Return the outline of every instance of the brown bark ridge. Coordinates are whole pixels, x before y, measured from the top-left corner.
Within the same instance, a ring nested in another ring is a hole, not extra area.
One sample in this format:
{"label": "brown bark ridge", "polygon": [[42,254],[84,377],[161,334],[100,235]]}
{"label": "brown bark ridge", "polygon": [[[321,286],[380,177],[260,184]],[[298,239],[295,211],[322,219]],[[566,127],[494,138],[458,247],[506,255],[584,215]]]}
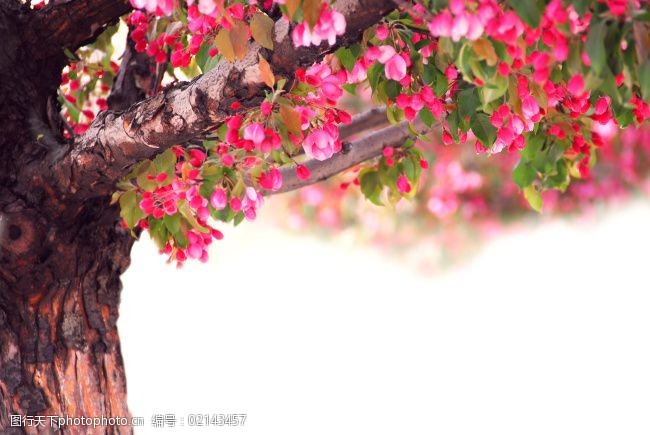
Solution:
{"label": "brown bark ridge", "polygon": [[[266,57],[277,75],[293,81],[295,68],[312,63],[336,48],[327,46],[296,49],[291,45],[289,25],[280,21],[275,26],[276,49],[271,53],[253,43],[246,57],[234,63],[222,62],[211,72],[188,83],[176,84],[149,98],[142,99],[146,92],[139,85],[154,71],[147,59],[131,53],[126,55],[111,98],[111,110],[100,114],[87,133],[70,142],[64,141],[56,93],[66,59],[63,50],[87,43],[129,8],[127,0],[56,0],[37,13],[18,0],[0,0],[0,187],[0,434],[52,433],[52,427],[12,427],[12,416],[34,416],[128,418],[125,376],[116,326],[121,287],[120,276],[128,266],[133,237],[120,226],[117,207],[108,205],[115,182],[139,160],[151,157],[172,145],[200,136],[218,126],[224,118],[234,113],[231,104],[238,100],[244,109],[258,105],[265,94],[258,67],[259,55]],[[347,17],[348,27],[342,43],[357,40],[364,30],[394,8],[393,0],[338,0],[334,6]],[[97,428],[66,426],[60,430],[64,434],[131,433],[131,427],[114,425]]]}

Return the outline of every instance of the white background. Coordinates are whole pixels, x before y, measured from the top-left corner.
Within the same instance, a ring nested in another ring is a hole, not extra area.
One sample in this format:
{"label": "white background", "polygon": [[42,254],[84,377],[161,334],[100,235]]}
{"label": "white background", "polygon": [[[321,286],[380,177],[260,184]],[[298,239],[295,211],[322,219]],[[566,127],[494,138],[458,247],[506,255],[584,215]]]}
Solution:
{"label": "white background", "polygon": [[[261,220],[227,231],[225,240],[214,245],[210,264],[191,264],[179,271],[164,262],[148,239],[136,244],[131,269],[125,274],[119,325],[127,374],[131,414],[145,418],[145,426],[137,434],[205,433],[250,434],[518,434],[649,434],[650,426],[650,203],[639,202],[614,208],[601,219],[552,222],[494,240],[460,267],[432,277],[378,250],[335,240],[326,243],[316,238],[289,234]],[[151,429],[150,422],[153,413],[172,413],[180,417],[192,413],[247,413],[245,427],[213,428]]]}

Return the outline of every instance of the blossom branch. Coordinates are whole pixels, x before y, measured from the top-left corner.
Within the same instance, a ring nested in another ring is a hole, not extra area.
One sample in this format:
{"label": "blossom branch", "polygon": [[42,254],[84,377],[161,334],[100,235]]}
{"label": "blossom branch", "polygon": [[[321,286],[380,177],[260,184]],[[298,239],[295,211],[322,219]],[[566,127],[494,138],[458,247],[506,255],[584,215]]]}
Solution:
{"label": "blossom branch", "polygon": [[[126,174],[133,165],[144,159],[150,158],[170,147],[205,135],[216,128],[228,117],[246,110],[258,107],[264,97],[266,88],[260,71],[259,57],[267,53],[256,43],[252,41],[244,58],[233,62],[221,61],[214,69],[190,82],[179,83],[165,89],[160,94],[140,102],[121,113],[109,112],[100,113],[87,131],[77,139],[64,159],[58,162],[54,169],[55,181],[64,192],[74,192],[76,197],[86,198],[110,193],[116,181]],[[277,43],[270,60],[275,75],[293,81],[295,71],[300,65],[313,64],[329,50],[325,45],[310,49],[293,47],[288,22],[281,20],[274,25],[274,39]],[[334,6],[347,20],[346,33],[340,38],[344,41],[358,40],[364,29],[377,22],[395,7],[393,0],[338,0]],[[232,109],[236,101],[238,108]]]}
{"label": "blossom branch", "polygon": [[305,180],[298,178],[294,167],[286,167],[282,169],[283,181],[282,187],[276,191],[266,191],[263,195],[268,195],[292,191],[322,181],[364,162],[380,156],[385,147],[400,147],[412,134],[408,127],[408,123],[404,122],[398,125],[388,127],[368,135],[349,144],[344,151],[334,155],[329,159],[324,161],[312,160],[304,163],[311,173],[311,177]]}

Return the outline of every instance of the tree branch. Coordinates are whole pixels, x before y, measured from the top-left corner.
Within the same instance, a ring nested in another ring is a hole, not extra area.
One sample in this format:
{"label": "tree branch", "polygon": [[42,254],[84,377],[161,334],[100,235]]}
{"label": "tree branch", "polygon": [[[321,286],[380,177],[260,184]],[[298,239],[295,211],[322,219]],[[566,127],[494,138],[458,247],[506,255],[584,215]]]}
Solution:
{"label": "tree branch", "polygon": [[131,37],[131,30],[130,28],[118,73],[114,80],[110,93],[107,100],[109,110],[114,111],[122,111],[127,109],[132,105],[139,101],[156,92],[162,78],[162,74],[158,74],[158,68],[164,68],[166,65],[160,65],[151,57],[144,53],[140,53],[135,50],[135,43]]}
{"label": "tree branch", "polygon": [[339,137],[343,140],[353,136],[356,136],[369,130],[388,125],[389,123],[386,113],[386,109],[382,107],[377,107],[353,116],[352,121],[348,124],[343,125],[339,127]]}
{"label": "tree branch", "polygon": [[33,27],[39,36],[38,40],[43,44],[56,50],[67,48],[73,51],[82,46],[92,42],[110,25],[116,22],[123,15],[132,9],[129,0],[68,0],[64,2],[52,2],[34,14],[34,20]]}
{"label": "tree branch", "polygon": [[264,191],[264,195],[269,195],[291,191],[325,180],[370,159],[380,156],[385,147],[401,147],[411,134],[408,128],[408,123],[404,122],[398,125],[385,128],[353,142],[349,146],[349,150],[333,155],[330,159],[323,161],[311,160],[303,164],[310,170],[311,176],[308,180],[303,180],[297,177],[295,167],[288,167],[282,168],[283,182],[282,187],[276,191]]}
{"label": "tree branch", "polygon": [[[174,145],[202,136],[216,128],[229,116],[259,106],[264,97],[266,88],[261,77],[258,58],[268,53],[253,41],[244,59],[233,62],[222,61],[212,70],[188,83],[181,83],[167,88],[160,94],[138,103],[121,113],[106,112],[99,115],[85,134],[80,136],[64,160],[59,162],[54,169],[56,181],[64,192],[74,192],[77,197],[86,198],[108,194],[114,187],[114,183],[128,172],[129,168],[139,161],[153,156]],[[276,76],[286,78],[289,84],[293,82],[295,70],[301,66],[312,64],[333,48],[326,46],[294,49],[287,20],[281,20],[275,23],[274,34],[275,47],[270,62]],[[378,21],[395,7],[393,0],[339,0],[332,6],[345,16],[347,24],[346,32],[340,40],[347,42],[359,39],[365,29]],[[237,110],[232,108],[234,101],[241,105]]]}

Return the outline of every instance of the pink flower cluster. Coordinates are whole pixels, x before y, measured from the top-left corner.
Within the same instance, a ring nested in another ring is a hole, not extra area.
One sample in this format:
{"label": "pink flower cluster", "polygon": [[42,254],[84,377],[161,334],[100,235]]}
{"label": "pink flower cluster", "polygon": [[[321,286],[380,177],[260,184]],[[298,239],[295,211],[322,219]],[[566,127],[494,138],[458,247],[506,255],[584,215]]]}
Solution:
{"label": "pink flower cluster", "polygon": [[327,41],[331,46],[336,42],[336,37],[344,34],[346,29],[346,24],[345,17],[340,13],[329,8],[327,4],[324,4],[318,21],[312,30],[310,29],[308,23],[302,22],[295,27],[292,33],[292,37],[295,47],[303,46],[307,47],[311,45],[320,45],[323,41]]}
{"label": "pink flower cluster", "polygon": [[483,3],[479,8],[477,14],[470,13],[465,9],[465,0],[450,0],[449,7],[433,18],[428,24],[429,30],[434,37],[451,37],[453,41],[458,41],[462,38],[466,38],[472,40],[478,39],[483,33],[485,28],[485,22],[492,17],[493,10],[487,3]]}
{"label": "pink flower cluster", "polygon": [[429,109],[435,118],[440,118],[444,111],[443,103],[441,99],[437,98],[431,88],[424,85],[420,91],[410,95],[404,94],[400,94],[396,99],[396,103],[397,107],[403,110],[407,120],[411,121],[415,119],[417,113],[425,107]]}
{"label": "pink flower cluster", "polygon": [[143,9],[150,13],[155,14],[159,16],[164,15],[171,15],[176,5],[176,0],[129,0],[132,6],[137,9]]}
{"label": "pink flower cluster", "polygon": [[347,83],[348,77],[346,70],[342,69],[335,73],[332,70],[330,66],[323,62],[312,66],[305,70],[300,69],[297,73],[298,79],[316,88],[316,95],[309,95],[309,102],[314,103],[334,106],[343,94],[343,90],[342,86]]}
{"label": "pink flower cluster", "polygon": [[[374,46],[368,49],[364,57],[368,65],[376,61],[377,61],[384,65],[384,69],[386,77],[393,80],[401,81],[407,77],[407,68],[411,65],[410,57],[407,52],[397,53],[394,47],[387,45],[380,46]],[[402,85],[407,85],[410,83],[405,83]]]}

